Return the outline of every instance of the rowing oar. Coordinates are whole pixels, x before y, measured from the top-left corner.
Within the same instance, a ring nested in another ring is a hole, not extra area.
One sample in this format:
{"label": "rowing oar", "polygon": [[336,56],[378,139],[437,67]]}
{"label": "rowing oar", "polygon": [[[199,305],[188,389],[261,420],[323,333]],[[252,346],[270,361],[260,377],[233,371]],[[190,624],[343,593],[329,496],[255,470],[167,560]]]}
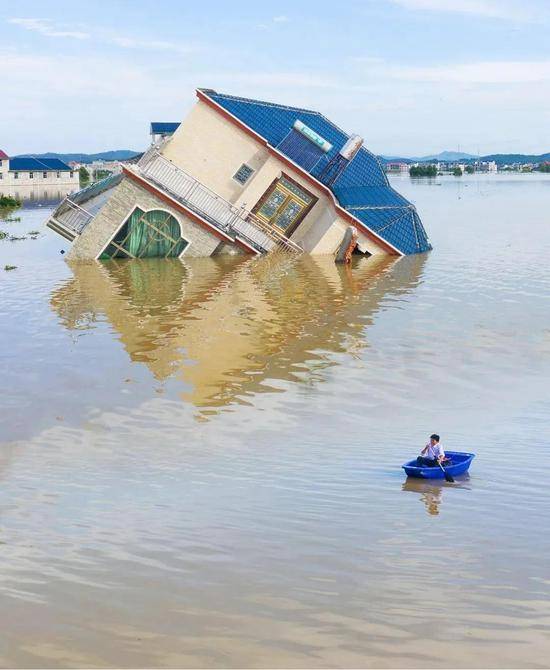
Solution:
{"label": "rowing oar", "polygon": [[445,480],[450,483],[454,483],[455,480],[454,479],[443,467],[440,461],[438,459],[437,462],[439,466],[443,472],[445,477]]}

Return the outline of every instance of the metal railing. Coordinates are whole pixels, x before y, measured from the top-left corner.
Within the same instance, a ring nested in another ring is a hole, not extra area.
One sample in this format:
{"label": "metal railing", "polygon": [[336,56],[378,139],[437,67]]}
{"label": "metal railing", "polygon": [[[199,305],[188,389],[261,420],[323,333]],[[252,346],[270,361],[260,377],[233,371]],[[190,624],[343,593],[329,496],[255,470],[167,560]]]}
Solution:
{"label": "metal railing", "polygon": [[76,235],[80,235],[84,229],[95,216],[74,202],[67,196],[56,209],[51,218],[56,222]]}
{"label": "metal railing", "polygon": [[[53,223],[62,228],[73,238],[81,234],[85,227],[87,226],[97,213],[97,197],[122,181],[122,175],[117,173],[90,185],[65,197],[54,211],[50,218]],[[87,203],[95,198],[95,203],[90,208],[92,212],[82,206],[83,203]]]}
{"label": "metal railing", "polygon": [[137,164],[137,169],[142,176],[156,184],[171,195],[225,233],[243,240],[260,252],[267,252],[279,248],[289,251],[301,253],[303,249],[243,207],[236,207],[160,154],[156,148],[152,147],[143,156]]}

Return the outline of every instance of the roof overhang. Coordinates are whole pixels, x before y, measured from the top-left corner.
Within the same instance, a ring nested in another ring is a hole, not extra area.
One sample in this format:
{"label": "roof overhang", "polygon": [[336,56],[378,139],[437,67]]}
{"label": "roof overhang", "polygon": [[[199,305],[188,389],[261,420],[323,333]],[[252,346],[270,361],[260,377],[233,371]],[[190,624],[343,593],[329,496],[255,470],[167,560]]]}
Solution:
{"label": "roof overhang", "polygon": [[275,156],[283,163],[297,171],[301,176],[323,192],[331,199],[336,210],[341,217],[360,229],[367,236],[391,255],[405,255],[401,251],[379,235],[341,206],[333,192],[329,188],[300,166],[283,154],[275,147],[269,144],[267,140],[214,100],[205,93],[206,89],[196,89],[196,94],[199,100],[207,104],[225,118],[252,137],[259,143],[266,147],[271,154]]}

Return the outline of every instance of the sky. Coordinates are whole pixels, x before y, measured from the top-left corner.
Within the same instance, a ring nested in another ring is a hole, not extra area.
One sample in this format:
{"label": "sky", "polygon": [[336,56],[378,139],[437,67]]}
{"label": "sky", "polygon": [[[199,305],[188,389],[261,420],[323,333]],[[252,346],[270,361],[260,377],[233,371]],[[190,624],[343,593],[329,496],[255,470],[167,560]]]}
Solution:
{"label": "sky", "polygon": [[149,144],[149,121],[181,121],[194,103],[196,87],[320,110],[347,132],[361,134],[368,149],[383,155],[418,156],[453,149],[481,155],[497,152],[541,153],[550,151],[550,0],[334,0],[265,2],[198,0],[95,0],[85,3],[60,1],[0,0],[0,148],[9,154],[54,152],[95,152],[113,149],[142,150]]}

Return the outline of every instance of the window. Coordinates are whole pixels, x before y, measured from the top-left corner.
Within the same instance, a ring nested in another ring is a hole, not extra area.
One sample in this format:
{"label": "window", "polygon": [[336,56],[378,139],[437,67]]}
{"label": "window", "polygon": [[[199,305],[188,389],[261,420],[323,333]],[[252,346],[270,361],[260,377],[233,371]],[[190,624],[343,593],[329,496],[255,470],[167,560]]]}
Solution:
{"label": "window", "polygon": [[61,176],[61,173],[59,172],[56,173],[57,177],[58,178],[62,177]]}
{"label": "window", "polygon": [[137,207],[129,218],[122,226],[101,255],[101,259],[123,258],[178,257],[188,245],[188,241],[181,237],[180,225],[176,219],[166,211],[156,210],[145,212]]}
{"label": "window", "polygon": [[70,176],[70,178],[74,178],[74,171],[71,171]]}
{"label": "window", "polygon": [[34,178],[34,172],[29,172],[29,178],[32,179]]}
{"label": "window", "polygon": [[3,175],[0,171],[0,180],[4,179],[3,178]]}
{"label": "window", "polygon": [[233,175],[233,179],[243,185],[249,180],[254,171],[251,167],[245,164],[242,164],[238,171]]}
{"label": "window", "polygon": [[277,228],[287,236],[291,235],[302,220],[317,201],[315,197],[306,191],[297,183],[283,175],[272,183],[253,210],[257,217],[269,224]]}
{"label": "window", "polygon": [[47,172],[43,172],[42,175],[44,180],[45,179],[47,178]]}
{"label": "window", "polygon": [[18,179],[19,178],[19,174],[18,172],[14,172],[14,179]]}

